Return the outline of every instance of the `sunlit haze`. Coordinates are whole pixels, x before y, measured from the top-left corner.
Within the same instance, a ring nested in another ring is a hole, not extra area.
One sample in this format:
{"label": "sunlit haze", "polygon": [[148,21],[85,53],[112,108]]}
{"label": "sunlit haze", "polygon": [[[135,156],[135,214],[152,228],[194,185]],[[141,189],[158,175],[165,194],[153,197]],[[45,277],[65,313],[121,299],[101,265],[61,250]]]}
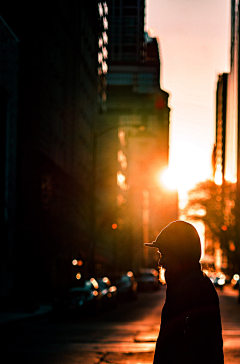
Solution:
{"label": "sunlit haze", "polygon": [[158,37],[160,43],[161,65],[161,87],[170,94],[169,105],[171,109],[170,120],[170,169],[168,173],[168,180],[173,182],[181,194],[192,188],[198,182],[211,178],[211,159],[215,136],[215,99],[217,75],[229,71],[230,10],[230,0],[146,0],[146,29],[150,31],[151,35]]}

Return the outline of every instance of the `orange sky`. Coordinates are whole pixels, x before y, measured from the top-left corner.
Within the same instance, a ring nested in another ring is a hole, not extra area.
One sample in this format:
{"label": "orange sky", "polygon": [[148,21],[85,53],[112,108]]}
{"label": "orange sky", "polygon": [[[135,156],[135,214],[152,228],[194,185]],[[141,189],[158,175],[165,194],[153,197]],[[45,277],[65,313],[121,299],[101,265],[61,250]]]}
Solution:
{"label": "orange sky", "polygon": [[178,176],[178,187],[185,189],[191,188],[196,182],[209,178],[211,174],[211,156],[215,135],[215,95],[217,75],[224,72],[229,72],[229,64],[230,50],[229,46],[230,34],[230,0],[146,0],[146,29],[151,29],[152,34],[160,39],[161,65],[161,87],[170,93],[171,121],[170,132],[171,136],[170,145],[170,165],[173,175]]}

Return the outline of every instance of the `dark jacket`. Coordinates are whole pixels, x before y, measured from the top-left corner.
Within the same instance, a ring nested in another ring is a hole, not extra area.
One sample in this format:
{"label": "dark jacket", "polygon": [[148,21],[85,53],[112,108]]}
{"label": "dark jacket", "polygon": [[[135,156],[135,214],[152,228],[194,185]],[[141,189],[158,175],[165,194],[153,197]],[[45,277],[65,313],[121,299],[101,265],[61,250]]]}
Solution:
{"label": "dark jacket", "polygon": [[210,279],[203,273],[200,268],[190,272],[185,272],[176,278],[170,277],[166,277],[167,285],[167,291],[166,300],[162,312],[160,333],[156,345],[154,360],[154,364],[224,364],[222,333],[218,295]]}

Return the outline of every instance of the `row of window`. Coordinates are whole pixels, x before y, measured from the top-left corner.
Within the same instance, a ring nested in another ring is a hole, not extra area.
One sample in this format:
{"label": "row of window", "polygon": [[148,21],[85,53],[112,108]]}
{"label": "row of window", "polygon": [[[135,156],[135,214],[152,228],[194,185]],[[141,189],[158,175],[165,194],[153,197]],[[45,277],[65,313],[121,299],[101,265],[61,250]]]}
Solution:
{"label": "row of window", "polygon": [[133,36],[123,37],[123,42],[120,43],[116,42],[112,42],[112,44],[116,44],[113,47],[115,52],[116,52],[120,49],[121,49],[122,46],[131,44],[131,45],[136,47],[137,45],[137,38]]}
{"label": "row of window", "polygon": [[129,7],[125,8],[116,8],[115,7],[114,12],[112,8],[109,12],[109,16],[113,15],[117,16],[121,16],[122,13],[125,16],[137,16],[138,12],[138,8],[136,7]]}
{"label": "row of window", "polygon": [[139,2],[139,0],[113,0],[113,4],[116,6],[133,6],[138,4]]}
{"label": "row of window", "polygon": [[109,28],[114,28],[119,27],[123,25],[136,26],[138,25],[138,18],[134,17],[128,17],[122,18],[115,16],[114,16],[110,18],[111,20],[109,26]]}
{"label": "row of window", "polygon": [[111,58],[110,56],[109,59],[111,61],[131,62],[129,63],[134,62],[140,61],[139,60],[139,59],[138,55],[134,54],[111,54]]}
{"label": "row of window", "polygon": [[108,74],[107,77],[107,81],[108,85],[132,85],[134,84],[140,86],[152,86],[154,82],[156,76],[152,73],[141,73],[137,74],[129,73],[114,73],[112,74]]}

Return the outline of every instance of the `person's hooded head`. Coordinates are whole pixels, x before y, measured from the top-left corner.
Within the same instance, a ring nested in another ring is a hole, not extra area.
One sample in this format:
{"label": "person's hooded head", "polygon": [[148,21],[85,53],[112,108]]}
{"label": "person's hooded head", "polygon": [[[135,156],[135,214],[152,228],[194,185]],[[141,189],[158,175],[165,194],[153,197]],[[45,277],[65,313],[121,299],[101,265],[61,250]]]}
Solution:
{"label": "person's hooded head", "polygon": [[199,265],[199,261],[201,257],[201,244],[199,235],[197,231],[193,225],[184,221],[177,220],[172,222],[163,229],[152,243],[145,243],[146,246],[151,247],[157,248],[162,257],[161,262],[164,261],[163,268],[169,269],[170,264],[172,268],[184,269],[190,268]]}

